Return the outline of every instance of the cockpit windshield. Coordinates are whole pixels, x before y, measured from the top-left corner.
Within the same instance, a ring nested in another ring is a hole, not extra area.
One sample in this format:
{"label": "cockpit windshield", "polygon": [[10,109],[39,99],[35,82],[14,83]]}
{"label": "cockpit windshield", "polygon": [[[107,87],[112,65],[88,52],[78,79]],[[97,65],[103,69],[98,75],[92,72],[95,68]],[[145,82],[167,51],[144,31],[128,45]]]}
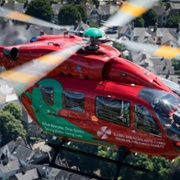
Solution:
{"label": "cockpit windshield", "polygon": [[144,99],[151,105],[161,122],[167,134],[171,139],[179,141],[180,139],[180,98],[177,97],[170,93],[158,90],[156,90],[148,88],[143,88],[140,92],[138,96]]}

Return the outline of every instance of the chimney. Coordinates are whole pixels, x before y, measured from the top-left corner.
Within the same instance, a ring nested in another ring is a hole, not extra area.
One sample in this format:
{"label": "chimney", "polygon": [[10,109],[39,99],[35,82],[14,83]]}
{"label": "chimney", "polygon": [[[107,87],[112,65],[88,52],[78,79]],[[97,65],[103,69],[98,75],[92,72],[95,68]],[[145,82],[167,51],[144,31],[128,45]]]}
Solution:
{"label": "chimney", "polygon": [[171,6],[169,1],[168,3],[167,1],[165,10],[168,10]]}
{"label": "chimney", "polygon": [[28,5],[28,0],[26,0],[24,4],[23,9],[26,9]]}
{"label": "chimney", "polygon": [[156,22],[155,21],[154,32],[156,31],[158,27],[158,23]]}
{"label": "chimney", "polygon": [[100,2],[98,0],[96,3],[96,9],[100,8],[99,7]]}
{"label": "chimney", "polygon": [[4,154],[4,159],[2,161],[3,165],[6,166],[8,164],[9,160],[7,153],[5,156]]}
{"label": "chimney", "polygon": [[142,55],[142,60],[145,60],[147,57],[146,53],[144,51]]}
{"label": "chimney", "polygon": [[132,22],[131,25],[131,29],[134,30],[134,22]]}
{"label": "chimney", "polygon": [[178,32],[176,33],[180,32],[180,23],[178,23],[177,30],[176,32]]}

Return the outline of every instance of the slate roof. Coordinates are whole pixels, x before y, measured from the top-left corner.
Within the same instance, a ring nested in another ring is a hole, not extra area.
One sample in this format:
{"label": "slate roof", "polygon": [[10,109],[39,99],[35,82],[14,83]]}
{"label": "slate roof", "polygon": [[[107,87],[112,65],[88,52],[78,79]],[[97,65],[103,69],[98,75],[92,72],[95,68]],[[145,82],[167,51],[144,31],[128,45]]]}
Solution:
{"label": "slate roof", "polygon": [[180,2],[174,2],[172,3],[171,4],[171,9],[180,10]]}
{"label": "slate roof", "polygon": [[43,152],[39,154],[37,154],[34,156],[33,157],[29,162],[29,163],[36,164],[42,164],[50,162],[49,161],[49,156],[47,152]]}
{"label": "slate roof", "polygon": [[71,173],[68,172],[63,170],[60,170],[56,176],[54,177],[57,179],[64,178],[62,179],[67,179]]}
{"label": "slate roof", "polygon": [[131,51],[132,52],[130,52],[132,57],[132,61],[137,64],[143,59],[143,52],[139,52],[139,53]]}
{"label": "slate roof", "polygon": [[169,32],[167,36],[163,36],[162,40],[161,41],[162,45],[163,44],[169,41],[172,41],[177,44],[177,39],[171,34]]}
{"label": "slate roof", "polygon": [[54,14],[59,14],[60,8],[64,5],[60,3],[56,3],[58,4],[52,4],[52,7]]}
{"label": "slate roof", "polygon": [[8,147],[8,148],[11,154],[12,152],[16,146],[17,145],[15,141],[10,141],[9,143],[5,145],[1,148],[1,152],[3,152],[4,148]]}
{"label": "slate roof", "polygon": [[88,16],[91,14],[94,9],[96,10],[98,14],[109,15],[113,14],[118,8],[118,6],[116,6],[110,5],[112,6],[108,5],[99,5],[99,6],[97,9],[95,5],[84,5],[86,11]]}
{"label": "slate roof", "polygon": [[172,67],[167,67],[169,68],[165,67],[159,67],[155,66],[154,68],[157,73],[157,74],[161,74],[165,75],[170,74],[174,74],[174,68]]}
{"label": "slate roof", "polygon": [[39,179],[39,177],[38,173],[36,169],[32,169],[27,171],[23,174],[24,173],[19,173],[14,176],[19,180],[35,180]]}
{"label": "slate roof", "polygon": [[54,177],[56,177],[61,170],[56,168],[51,168],[50,171],[50,175]]}
{"label": "slate roof", "polygon": [[153,57],[149,58],[154,62],[155,65],[154,68],[157,74],[162,75],[168,75],[166,74],[174,75],[174,69],[172,65],[172,62],[170,60],[158,57]]}
{"label": "slate roof", "polygon": [[164,6],[157,5],[152,8],[158,15],[162,15],[165,11],[166,13],[166,7]]}
{"label": "slate roof", "polygon": [[21,160],[27,161],[31,159],[32,158],[34,154],[33,150],[30,149],[23,145],[20,144],[13,150],[12,155]]}
{"label": "slate roof", "polygon": [[142,43],[154,44],[155,46],[155,41],[153,37],[149,36],[151,37],[144,38],[142,41]]}
{"label": "slate roof", "polygon": [[141,36],[146,37],[151,36],[146,30],[146,28],[141,27],[143,28],[137,27],[135,27],[133,31],[134,35],[134,36],[143,37]]}
{"label": "slate roof", "polygon": [[126,33],[128,30],[132,29],[132,26],[129,24],[128,24],[124,26],[119,28],[119,33],[122,34]]}
{"label": "slate roof", "polygon": [[167,75],[161,75],[161,77],[166,78],[174,82],[178,84],[179,82],[179,76],[177,75],[169,75],[168,78],[167,77]]}
{"label": "slate roof", "polygon": [[19,3],[15,2],[17,3],[10,2],[12,3],[7,3],[3,6],[12,10],[14,10],[19,12],[23,12],[24,4],[25,3]]}
{"label": "slate roof", "polygon": [[82,21],[80,21],[77,26],[75,30],[78,31],[83,31],[89,28],[89,25],[86,24]]}
{"label": "slate roof", "polygon": [[19,164],[20,166],[19,160],[16,159],[16,160],[9,161],[7,165],[3,165],[3,163],[0,164],[0,172],[4,174],[6,174],[13,171],[18,171],[19,169]]}

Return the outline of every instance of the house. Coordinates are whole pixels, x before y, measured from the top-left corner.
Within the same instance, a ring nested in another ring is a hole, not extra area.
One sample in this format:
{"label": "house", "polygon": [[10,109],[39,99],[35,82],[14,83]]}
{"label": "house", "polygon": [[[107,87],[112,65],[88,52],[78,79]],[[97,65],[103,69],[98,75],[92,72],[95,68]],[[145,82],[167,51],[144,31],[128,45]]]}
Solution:
{"label": "house", "polygon": [[19,3],[15,1],[11,1],[13,2],[4,3],[3,6],[3,7],[16,11],[24,13],[25,12],[25,8],[24,10],[26,3],[27,2],[23,3]]}
{"label": "house", "polygon": [[54,23],[57,24],[59,23],[58,16],[60,9],[63,5],[62,3],[58,3],[56,4],[52,4],[52,8],[54,13]]}
{"label": "house", "polygon": [[119,6],[115,5],[101,5],[97,6],[93,5],[86,5],[84,6],[87,13],[88,17],[91,23],[92,22],[100,25],[101,23],[101,21],[105,21],[114,13],[118,10]]}
{"label": "house", "polygon": [[1,150],[0,155],[2,156],[4,153],[8,158],[10,160],[14,160],[18,159],[24,161],[29,161],[34,155],[34,153],[30,148],[24,141],[25,140],[19,139],[16,141],[12,141],[2,147]]}
{"label": "house", "polygon": [[171,7],[169,3],[168,2],[166,6],[156,5],[152,8],[157,14],[158,16],[158,26],[160,27],[164,27],[167,22],[167,20],[168,20],[171,9]]}
{"label": "house", "polygon": [[20,164],[18,159],[13,160],[5,159],[7,158],[6,156],[3,160],[1,155],[0,171],[0,177],[2,180],[6,180],[13,175],[20,172]]}
{"label": "house", "polygon": [[15,180],[39,180],[40,179],[37,169],[34,168],[34,169],[27,170],[26,172],[23,172],[15,174],[13,178]]}
{"label": "house", "polygon": [[[127,39],[141,43],[146,43],[156,45],[164,45],[174,47],[179,47],[180,38],[179,37],[180,32],[179,31],[179,27],[177,28],[161,28],[157,26],[157,24],[152,28],[137,28],[132,25],[134,24],[129,24],[121,28],[119,28],[119,37],[123,39]],[[174,82],[178,83],[179,81],[178,76],[177,78],[175,74],[174,67],[172,66],[172,62],[168,59],[163,58],[159,57],[154,57],[149,54],[148,56],[148,52],[144,52],[143,50],[140,52],[135,52],[131,50],[129,50],[127,46],[125,51],[128,51],[128,55],[127,58],[132,61],[146,68],[152,72],[158,75],[174,80]],[[125,47],[122,48],[125,50]]]}
{"label": "house", "polygon": [[175,15],[180,12],[180,1],[178,0],[171,0],[170,3],[170,7],[171,11],[170,9],[170,15]]}
{"label": "house", "polygon": [[[12,141],[7,144],[1,148],[0,155],[0,178],[2,178],[2,180],[26,180],[26,179],[30,180],[49,179],[60,180],[64,179],[69,180],[86,180],[90,179],[81,175],[75,174],[67,170],[63,170],[60,168],[54,168],[49,166],[50,160],[52,158],[49,153],[41,151],[37,151],[33,150],[21,141],[15,142],[16,141]],[[55,161],[55,164],[60,167],[63,167],[69,169],[69,168],[73,168],[75,167],[70,167],[67,161],[65,160],[61,160],[60,156],[58,156]],[[79,170],[78,168],[75,169]]]}
{"label": "house", "polygon": [[82,32],[89,28],[89,25],[83,22],[84,21],[79,21],[77,25],[76,27],[75,25],[75,31],[80,32]]}

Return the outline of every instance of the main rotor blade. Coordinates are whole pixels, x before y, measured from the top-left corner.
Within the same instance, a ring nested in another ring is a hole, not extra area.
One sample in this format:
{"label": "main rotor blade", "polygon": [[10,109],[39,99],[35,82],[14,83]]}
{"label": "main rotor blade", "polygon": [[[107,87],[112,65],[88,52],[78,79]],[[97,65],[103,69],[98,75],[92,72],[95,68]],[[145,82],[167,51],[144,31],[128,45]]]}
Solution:
{"label": "main rotor blade", "polygon": [[16,11],[13,11],[9,9],[2,7],[0,7],[0,17],[3,17],[9,19],[16,20],[27,23],[36,25],[46,27],[50,27],[56,29],[68,29],[68,26],[60,26],[43,20],[41,20],[37,18],[33,17],[29,15],[24,14]]}
{"label": "main rotor blade", "polygon": [[114,41],[121,44],[126,45],[124,46],[129,47],[130,50],[133,50],[138,52],[139,51],[143,51],[149,53],[150,55],[162,57],[170,59],[175,59],[180,60],[180,48],[178,48],[167,46],[161,46],[149,44],[144,44],[131,41],[127,40],[112,40]]}
{"label": "main rotor blade", "polygon": [[33,85],[42,78],[46,76],[46,74],[50,72],[62,63],[72,55],[79,50],[82,46],[82,44],[76,44],[62,51],[55,51],[51,53],[40,57],[34,60],[23,65],[8,71],[1,73],[0,77],[5,79],[9,81],[14,89],[15,89],[18,95],[21,95],[22,93]]}
{"label": "main rotor blade", "polygon": [[100,29],[105,30],[109,27],[117,26],[121,27],[125,25],[134,19],[140,16],[153,7],[158,0],[129,0],[131,1],[124,2],[122,6],[119,9],[117,13],[116,13],[107,20]]}

